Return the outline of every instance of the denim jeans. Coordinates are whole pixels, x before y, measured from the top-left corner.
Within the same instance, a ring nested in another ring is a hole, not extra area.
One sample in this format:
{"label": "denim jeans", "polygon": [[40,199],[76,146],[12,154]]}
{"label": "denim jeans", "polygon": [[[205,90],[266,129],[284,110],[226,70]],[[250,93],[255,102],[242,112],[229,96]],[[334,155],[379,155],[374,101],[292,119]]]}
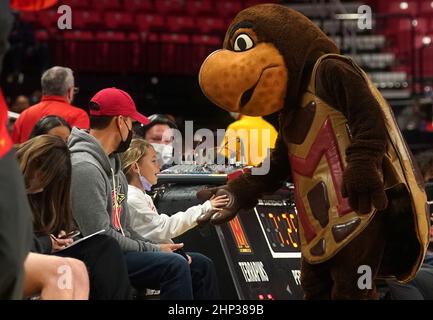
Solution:
{"label": "denim jeans", "polygon": [[195,253],[188,253],[192,258],[191,266],[183,256],[175,253],[157,252],[125,252],[128,271],[132,285],[138,290],[149,289],[161,290],[160,295],[161,300],[181,300],[204,299],[218,299],[218,289],[215,270],[212,261],[208,258],[201,254]]}

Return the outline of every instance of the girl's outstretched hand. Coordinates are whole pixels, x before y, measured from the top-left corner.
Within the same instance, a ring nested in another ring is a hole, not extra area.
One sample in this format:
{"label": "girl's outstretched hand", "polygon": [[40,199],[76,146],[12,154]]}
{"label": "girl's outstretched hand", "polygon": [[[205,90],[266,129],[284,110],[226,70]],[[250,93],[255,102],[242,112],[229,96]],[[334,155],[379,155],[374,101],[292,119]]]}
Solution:
{"label": "girl's outstretched hand", "polygon": [[229,203],[229,198],[227,195],[223,195],[217,196],[213,195],[209,200],[211,203],[212,207],[216,209],[223,208]]}

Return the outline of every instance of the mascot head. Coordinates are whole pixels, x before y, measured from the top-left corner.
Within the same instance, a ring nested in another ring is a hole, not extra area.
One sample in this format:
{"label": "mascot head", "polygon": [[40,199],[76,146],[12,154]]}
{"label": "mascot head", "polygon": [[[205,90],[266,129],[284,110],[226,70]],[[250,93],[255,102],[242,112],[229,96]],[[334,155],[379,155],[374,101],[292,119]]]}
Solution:
{"label": "mascot head", "polygon": [[321,55],[328,53],[338,53],[336,46],[318,27],[307,18],[301,14],[284,6],[271,4],[264,4],[248,8],[240,12],[235,18],[229,27],[224,40],[223,49],[216,51],[209,55],[202,65],[199,75],[199,81],[202,91],[213,103],[230,112],[237,112],[251,116],[264,116],[296,104],[301,92],[306,72]]}

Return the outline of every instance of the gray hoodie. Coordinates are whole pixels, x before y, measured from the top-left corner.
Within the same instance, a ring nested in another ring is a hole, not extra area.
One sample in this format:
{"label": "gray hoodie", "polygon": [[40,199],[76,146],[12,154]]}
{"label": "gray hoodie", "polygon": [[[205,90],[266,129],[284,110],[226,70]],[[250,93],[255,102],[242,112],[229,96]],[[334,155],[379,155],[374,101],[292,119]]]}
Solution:
{"label": "gray hoodie", "polygon": [[128,186],[126,178],[121,170],[120,159],[118,155],[107,156],[98,140],[85,131],[74,127],[68,142],[71,153],[72,167],[72,178],[71,193],[74,218],[82,234],[86,236],[102,229],[106,230],[106,234],[117,239],[123,251],[159,251],[159,245],[151,243],[132,230],[130,223],[130,216],[127,204],[127,194]]}

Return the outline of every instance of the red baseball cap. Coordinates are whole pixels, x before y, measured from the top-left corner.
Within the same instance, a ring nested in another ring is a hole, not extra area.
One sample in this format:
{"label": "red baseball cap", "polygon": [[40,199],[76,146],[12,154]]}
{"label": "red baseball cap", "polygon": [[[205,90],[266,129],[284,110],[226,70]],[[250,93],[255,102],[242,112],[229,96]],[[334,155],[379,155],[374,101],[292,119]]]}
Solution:
{"label": "red baseball cap", "polygon": [[136,106],[133,100],[130,95],[126,92],[117,88],[113,87],[104,89],[96,93],[95,96],[89,101],[97,104],[99,108],[95,108],[90,107],[90,115],[97,116],[118,116],[120,115],[130,117],[139,122],[145,125],[150,122],[148,118],[141,114],[137,111]]}

